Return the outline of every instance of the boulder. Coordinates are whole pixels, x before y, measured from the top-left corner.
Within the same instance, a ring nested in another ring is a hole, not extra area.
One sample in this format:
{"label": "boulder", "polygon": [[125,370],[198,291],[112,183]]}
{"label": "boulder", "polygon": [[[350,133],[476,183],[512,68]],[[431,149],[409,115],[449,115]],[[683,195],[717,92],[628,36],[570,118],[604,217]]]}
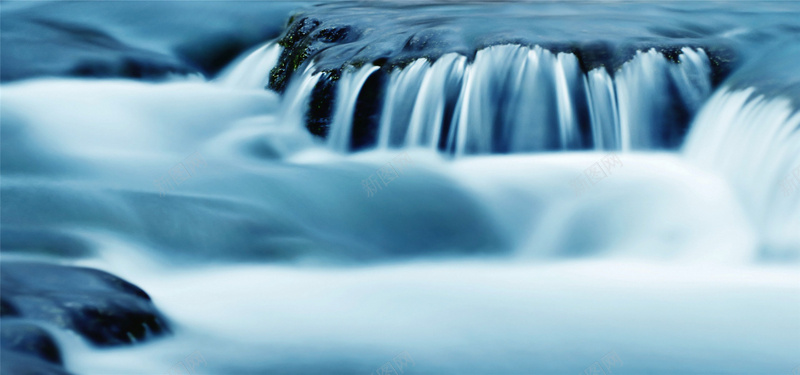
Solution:
{"label": "boulder", "polygon": [[57,344],[50,334],[43,328],[35,324],[28,322],[9,319],[3,319],[0,323],[0,348],[7,354],[15,353],[30,356],[59,366],[63,365],[60,350]]}
{"label": "boulder", "polygon": [[103,271],[87,268],[24,262],[2,262],[0,266],[0,291],[2,295],[2,317],[16,317],[45,322],[76,332],[96,346],[109,346],[130,344],[169,332],[169,327],[165,318],[159,313],[147,294],[135,285]]}

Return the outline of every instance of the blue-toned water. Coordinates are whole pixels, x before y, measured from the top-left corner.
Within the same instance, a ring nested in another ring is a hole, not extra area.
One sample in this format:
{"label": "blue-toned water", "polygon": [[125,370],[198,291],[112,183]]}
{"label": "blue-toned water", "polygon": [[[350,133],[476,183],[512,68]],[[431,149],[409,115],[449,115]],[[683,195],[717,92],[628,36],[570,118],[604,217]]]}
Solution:
{"label": "blue-toned water", "polygon": [[[2,83],[2,261],[25,259],[99,268],[119,276],[143,288],[172,324],[174,333],[131,346],[97,349],[75,334],[47,325],[64,353],[64,368],[76,374],[168,374],[192,357],[192,374],[593,374],[632,374],[790,374],[800,363],[800,122],[794,41],[775,32],[797,33],[797,6],[778,2],[748,3],[726,11],[717,4],[676,3],[650,8],[636,3],[610,2],[597,22],[587,21],[588,34],[609,26],[608,38],[636,39],[627,29],[608,20],[634,18],[626,8],[679,28],[683,11],[689,21],[719,11],[708,32],[717,42],[735,44],[741,60],[722,82],[715,82],[713,52],[688,42],[673,59],[653,49],[641,49],[616,69],[595,68],[584,71],[575,54],[511,43],[482,47],[473,55],[450,51],[434,60],[416,59],[387,73],[368,141],[358,116],[365,90],[382,70],[376,65],[345,66],[338,80],[327,137],[313,136],[306,124],[314,89],[330,76],[313,61],[302,64],[282,94],[265,88],[284,48],[272,40],[260,40],[216,73],[177,73],[157,82],[121,78],[31,77]],[[580,16],[585,9],[568,2],[536,5],[550,16],[544,25]],[[81,257],[62,253],[40,233],[66,238],[89,250]],[[453,8],[453,17],[469,20],[484,4]],[[426,13],[419,3],[392,10]],[[674,121],[688,118],[685,130]]]}

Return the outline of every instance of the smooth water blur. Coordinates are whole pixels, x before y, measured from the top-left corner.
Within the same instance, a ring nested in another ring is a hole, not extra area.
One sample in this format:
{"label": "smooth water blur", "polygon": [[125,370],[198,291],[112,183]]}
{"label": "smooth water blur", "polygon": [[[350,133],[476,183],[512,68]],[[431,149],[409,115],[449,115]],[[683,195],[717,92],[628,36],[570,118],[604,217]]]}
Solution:
{"label": "smooth water blur", "polygon": [[[89,266],[109,271],[143,288],[173,323],[175,335],[124,348],[97,350],[75,335],[52,329],[63,349],[66,369],[81,374],[161,374],[197,350],[207,361],[198,374],[369,374],[405,350],[415,359],[407,374],[579,374],[612,350],[622,359],[618,374],[783,374],[798,366],[800,322],[800,230],[800,193],[779,199],[780,183],[800,162],[797,113],[789,89],[776,96],[751,96],[756,90],[725,86],[712,93],[708,57],[702,49],[683,48],[677,64],[652,51],[641,51],[612,77],[603,69],[581,73],[574,55],[512,45],[482,49],[471,62],[459,54],[445,55],[433,63],[420,59],[391,74],[374,149],[348,153],[354,110],[362,87],[376,68],[368,65],[342,74],[332,129],[326,141],[306,131],[304,112],[321,75],[311,63],[296,75],[283,95],[263,89],[282,49],[269,41],[246,52],[214,77],[185,76],[157,84],[124,80],[41,78],[3,84],[1,109],[2,237],[31,233],[60,234],[91,249],[88,256],[62,254],[36,246],[13,248],[4,242],[2,259],[35,259]],[[673,93],[697,111],[682,149],[664,152],[652,125],[663,125],[667,106],[661,99]],[[593,128],[576,127],[574,105],[586,98]],[[497,107],[496,92],[505,92],[504,107]],[[587,183],[585,172],[604,168]],[[586,140],[592,151],[575,151]]]}
{"label": "smooth water blur", "polygon": [[[376,147],[424,147],[457,155],[591,149],[598,150],[652,150],[673,147],[676,141],[673,113],[678,102],[693,114],[711,92],[711,70],[708,58],[702,49],[683,48],[676,64],[654,50],[638,53],[617,71],[614,78],[602,67],[583,74],[573,53],[553,53],[538,46],[532,48],[516,45],[499,45],[480,50],[469,65],[466,57],[455,53],[442,56],[433,63],[426,59],[418,59],[404,68],[392,71],[383,105]],[[347,72],[338,81],[339,100],[332,123],[329,144],[334,150],[347,151],[352,150],[353,115],[364,81],[379,68],[371,64],[351,72]],[[582,110],[576,107],[588,105],[590,138],[583,134],[579,118]],[[312,69],[303,72],[303,79],[318,73]],[[674,90],[678,97],[669,97]]]}
{"label": "smooth water blur", "polygon": [[[92,245],[97,255],[77,262],[107,270],[142,286],[177,327],[175,336],[130,348],[98,351],[65,336],[67,367],[79,373],[161,373],[196,350],[208,363],[204,373],[369,373],[404,349],[414,357],[416,373],[578,373],[612,349],[623,358],[625,373],[735,373],[778,372],[794,362],[798,304],[796,266],[759,266],[758,231],[725,181],[696,168],[676,153],[620,154],[621,168],[578,197],[570,182],[607,155],[600,152],[469,157],[451,161],[428,149],[388,150],[344,155],[332,153],[297,126],[280,120],[281,98],[266,91],[228,88],[215,83],[178,82],[160,84],[67,80],[41,80],[5,86],[3,94],[3,229],[38,229],[70,234]],[[163,197],[153,182],[196,151],[208,164]],[[393,182],[368,198],[361,183],[404,151],[412,162]],[[766,321],[758,317],[765,309],[774,317]]]}
{"label": "smooth water blur", "polygon": [[[98,227],[128,236],[136,229],[131,240],[166,248],[171,252],[212,254],[216,257],[263,259],[312,256],[352,261],[433,254],[525,254],[538,257],[566,257],[611,253],[637,257],[683,257],[739,263],[759,260],[752,227],[726,184],[697,170],[673,154],[623,154],[615,171],[583,194],[577,194],[572,185],[584,170],[607,156],[603,152],[470,157],[452,161],[426,149],[387,150],[349,155],[333,154],[300,129],[279,119],[280,98],[268,92],[233,89],[205,83],[172,83],[156,84],[57,80],[10,84],[5,91],[3,141],[4,195],[14,199],[4,206],[5,226],[27,229],[71,223],[84,229]],[[410,162],[401,176],[370,197],[361,184],[378,169],[405,152]],[[155,181],[173,172],[174,167],[196,152],[208,163],[172,190],[163,195]],[[38,206],[36,220],[15,214],[26,205]],[[175,225],[188,213],[192,225]],[[46,111],[39,111],[41,101],[52,103]],[[238,249],[226,255],[232,240]],[[85,202],[79,210],[73,202],[78,199]],[[106,195],[109,201],[91,200]]]}
{"label": "smooth water blur", "polygon": [[696,127],[685,145],[685,154],[694,162],[706,168],[718,171],[729,179],[741,195],[746,197],[744,204],[761,234],[762,252],[765,257],[797,259],[800,255],[797,248],[800,241],[800,195],[793,190],[791,180],[800,176],[800,150],[800,116],[787,98],[770,99],[755,94],[753,89],[732,92],[726,89],[717,93],[696,120]]}
{"label": "smooth water blur", "polygon": [[[99,351],[76,347],[67,351],[68,363],[81,373],[158,373],[196,350],[203,354],[208,364],[197,373],[238,374],[272,373],[283,374],[370,374],[399,353],[407,350],[416,364],[408,373],[431,374],[550,374],[579,373],[613,349],[624,363],[613,371],[624,374],[779,373],[797,360],[793,333],[798,329],[797,313],[796,273],[792,270],[736,268],[631,262],[585,261],[539,264],[484,261],[449,261],[338,269],[281,267],[260,265],[154,269],[135,274],[140,285],[151,292],[156,303],[179,324],[175,337],[134,348]],[[770,319],[762,319],[766,310]]]}

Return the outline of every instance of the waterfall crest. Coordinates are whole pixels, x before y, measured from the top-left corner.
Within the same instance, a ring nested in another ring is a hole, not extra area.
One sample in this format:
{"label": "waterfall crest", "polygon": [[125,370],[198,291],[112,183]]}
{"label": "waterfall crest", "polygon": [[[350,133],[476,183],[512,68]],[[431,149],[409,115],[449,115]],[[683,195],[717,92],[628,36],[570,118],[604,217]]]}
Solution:
{"label": "waterfall crest", "polygon": [[[538,46],[498,45],[479,50],[471,64],[464,55],[449,53],[433,62],[423,58],[416,60],[403,68],[389,71],[382,98],[367,98],[382,101],[379,119],[373,123],[375,138],[366,142],[382,149],[417,147],[435,149],[455,155],[594,149],[599,150],[633,150],[674,148],[680,146],[688,122],[711,92],[711,70],[708,55],[701,49],[684,48],[674,62],[654,49],[638,53],[611,75],[603,66],[583,73],[578,57],[570,53],[555,53]],[[337,102],[328,142],[332,149],[344,152],[352,150],[353,118],[360,91],[369,76],[380,68],[370,64],[354,71],[346,69],[337,82]],[[296,80],[306,81],[315,71],[306,69]]]}

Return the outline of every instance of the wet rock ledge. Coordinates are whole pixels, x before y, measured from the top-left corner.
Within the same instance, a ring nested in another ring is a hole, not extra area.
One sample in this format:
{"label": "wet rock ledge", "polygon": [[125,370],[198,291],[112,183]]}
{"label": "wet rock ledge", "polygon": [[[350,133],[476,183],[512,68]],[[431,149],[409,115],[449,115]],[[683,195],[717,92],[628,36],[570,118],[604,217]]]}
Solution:
{"label": "wet rock ledge", "polygon": [[96,269],[27,262],[1,262],[0,267],[0,322],[2,329],[0,372],[4,374],[68,374],[62,366],[60,348],[47,329],[62,329],[72,331],[97,347],[108,347],[132,344],[159,336],[170,332],[169,325],[145,292],[136,286],[111,274]]}
{"label": "wet rock ledge", "polygon": [[[493,45],[514,44],[531,47],[538,45],[553,52],[568,52],[576,55],[584,72],[603,66],[611,75],[638,51],[654,48],[669,59],[676,61],[682,47],[703,48],[711,59],[713,84],[718,86],[739,62],[741,49],[737,42],[721,36],[726,30],[709,27],[704,18],[716,11],[709,8],[664,19],[655,15],[665,11],[654,12],[655,4],[624,3],[617,6],[587,3],[552,4],[539,2],[453,3],[389,2],[352,2],[332,3],[310,7],[294,13],[279,41],[284,50],[270,76],[269,88],[283,93],[295,73],[300,72],[313,60],[316,71],[325,72],[312,93],[307,126],[312,133],[321,137],[326,137],[335,100],[336,84],[345,66],[359,67],[371,63],[381,67],[364,86],[371,94],[366,97],[379,99],[388,73],[422,57],[434,61],[445,54],[455,52],[473,60],[476,51]],[[376,107],[375,103],[361,103],[362,107]]]}

